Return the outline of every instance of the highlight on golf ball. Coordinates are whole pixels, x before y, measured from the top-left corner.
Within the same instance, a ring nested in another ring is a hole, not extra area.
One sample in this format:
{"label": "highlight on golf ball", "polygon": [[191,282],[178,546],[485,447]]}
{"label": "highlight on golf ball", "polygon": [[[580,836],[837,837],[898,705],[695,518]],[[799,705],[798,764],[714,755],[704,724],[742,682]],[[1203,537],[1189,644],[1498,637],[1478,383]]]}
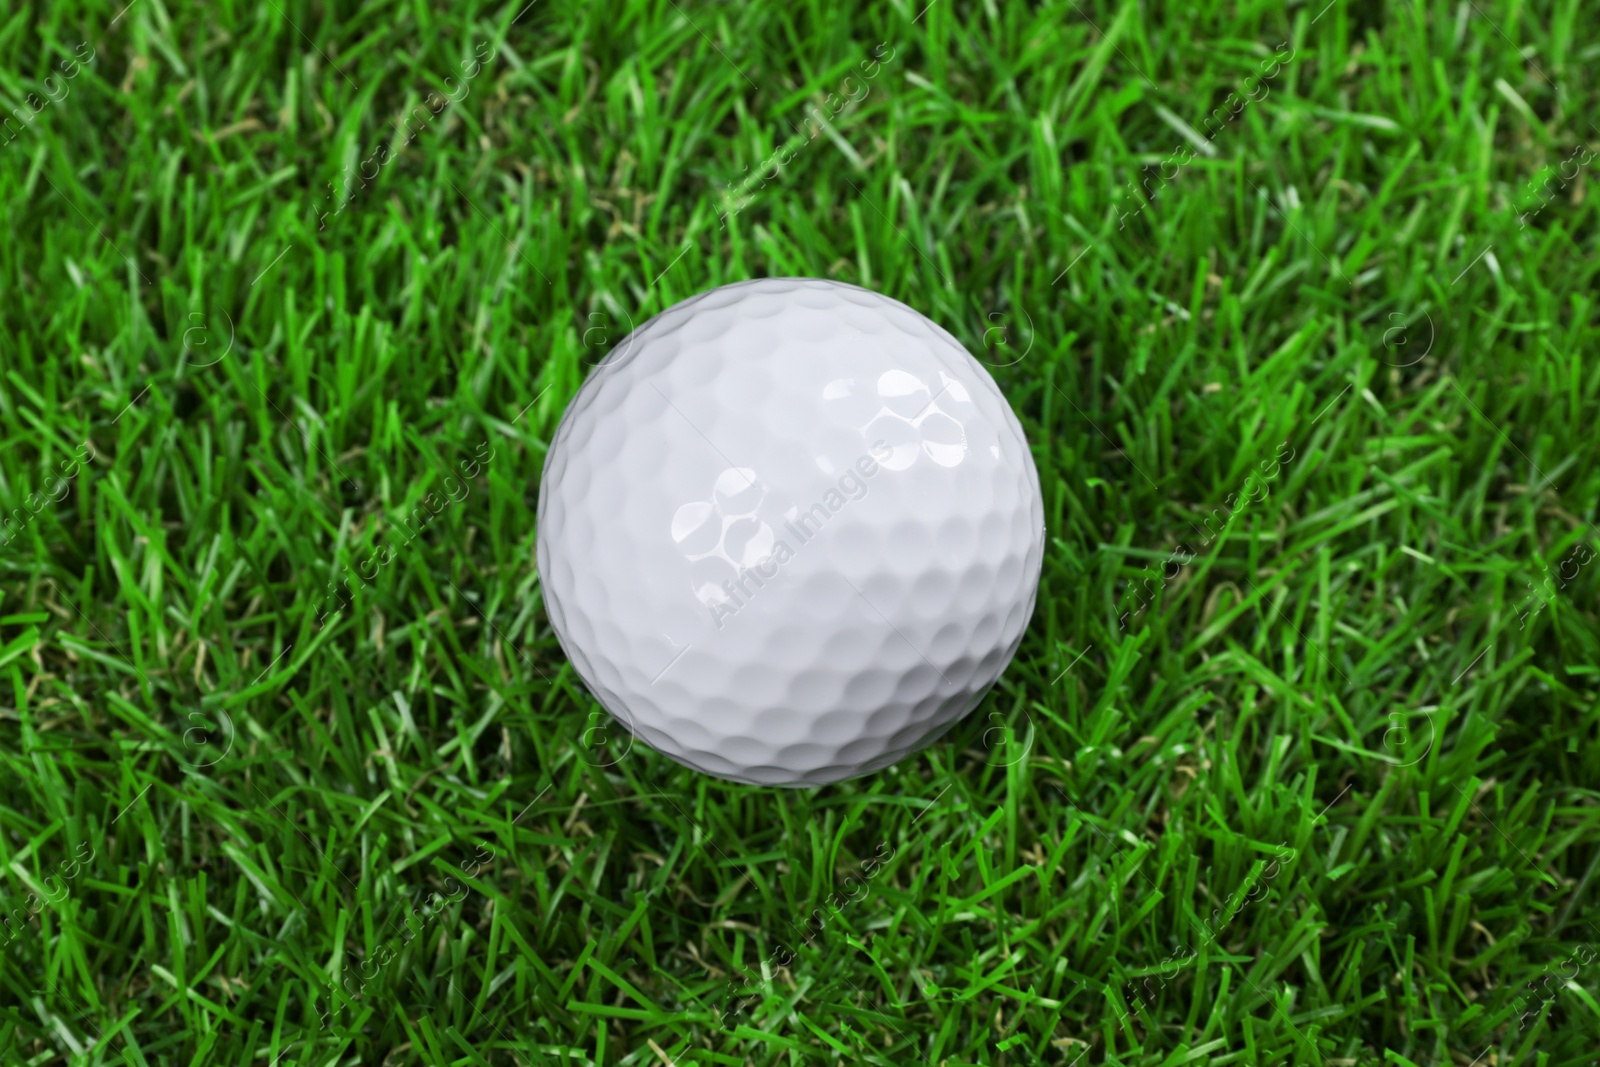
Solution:
{"label": "highlight on golf ball", "polygon": [[1032,614],[1042,561],[1044,524],[1038,476],[1020,424],[988,373],[948,332],[901,302],[850,284],[806,278],[771,278],[726,285],[682,301],[633,331],[590,375],[568,407],[547,454],[539,496],[537,561],[546,607],[561,646],[592,695],[636,739],[696,770],[743,783],[802,786],[829,783],[878,770],[924,748],[976,707],[1012,659]]}

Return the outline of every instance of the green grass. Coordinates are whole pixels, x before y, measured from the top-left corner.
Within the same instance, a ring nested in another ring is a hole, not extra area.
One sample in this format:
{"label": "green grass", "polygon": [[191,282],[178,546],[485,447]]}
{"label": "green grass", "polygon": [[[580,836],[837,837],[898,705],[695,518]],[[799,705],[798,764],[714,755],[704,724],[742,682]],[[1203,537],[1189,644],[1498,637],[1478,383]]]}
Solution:
{"label": "green grass", "polygon": [[[0,105],[36,116],[0,130],[0,501],[11,535],[0,550],[0,1063],[11,1064],[1068,1064],[1593,1065],[1600,1056],[1600,623],[1596,614],[1600,396],[1593,12],[1575,0],[1447,4],[876,3],[324,4],[117,2],[26,6],[0,17]],[[1038,607],[1018,657],[980,711],[943,741],[881,774],[813,792],[739,787],[693,773],[607,731],[550,632],[533,563],[536,487],[550,434],[586,372],[635,324],[696,291],[761,275],[814,275],[865,284],[919,307],[985,358],[1027,430],[1043,485],[1049,537]]]}

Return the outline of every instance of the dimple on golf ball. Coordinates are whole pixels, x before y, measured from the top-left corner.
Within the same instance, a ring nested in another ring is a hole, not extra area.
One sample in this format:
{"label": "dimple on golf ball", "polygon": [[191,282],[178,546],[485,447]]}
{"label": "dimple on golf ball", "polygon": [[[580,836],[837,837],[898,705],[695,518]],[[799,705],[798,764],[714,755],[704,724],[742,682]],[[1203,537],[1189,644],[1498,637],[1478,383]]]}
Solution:
{"label": "dimple on golf ball", "polygon": [[1014,654],[1033,611],[1043,552],[1043,511],[1038,476],[1020,424],[986,370],[945,329],[896,300],[853,285],[816,279],[772,278],[725,285],[680,302],[630,333],[580,387],[549,447],[540,488],[536,553],[545,606],[560,644],[589,691],[636,739],[701,772],[750,784],[817,785],[873,772],[923,748],[977,706]]}

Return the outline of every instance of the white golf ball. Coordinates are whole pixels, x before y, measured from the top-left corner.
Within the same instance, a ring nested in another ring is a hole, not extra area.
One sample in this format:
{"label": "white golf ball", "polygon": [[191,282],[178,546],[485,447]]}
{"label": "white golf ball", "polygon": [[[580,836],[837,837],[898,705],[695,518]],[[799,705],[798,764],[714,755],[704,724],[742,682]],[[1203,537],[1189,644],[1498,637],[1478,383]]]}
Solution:
{"label": "white golf ball", "polygon": [[900,302],[857,286],[815,279],[775,278],[726,285],[676,304],[631,333],[585,381],[565,414],[547,454],[539,496],[537,560],[546,608],[561,646],[589,691],[636,739],[701,772],[751,784],[817,785],[876,771],[927,745],[978,705],[1013,656],[1033,611],[1043,553],[1043,511],[1038,476],[1020,424],[988,373],[944,329]]}

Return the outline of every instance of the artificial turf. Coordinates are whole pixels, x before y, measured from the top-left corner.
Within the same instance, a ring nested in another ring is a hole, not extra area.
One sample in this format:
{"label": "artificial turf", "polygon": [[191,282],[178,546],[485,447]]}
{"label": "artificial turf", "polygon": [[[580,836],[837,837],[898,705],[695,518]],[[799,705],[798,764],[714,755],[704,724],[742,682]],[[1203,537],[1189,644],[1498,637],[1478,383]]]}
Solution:
{"label": "artificial turf", "polygon": [[[11,1064],[1064,1064],[1589,1065],[1600,1061],[1600,713],[1597,709],[1597,403],[1595,13],[1577,0],[1282,4],[673,2],[455,4],[118,1],[25,5],[0,17],[0,186],[9,237],[0,246],[0,886],[0,1063]],[[707,287],[766,274],[833,277],[889,293],[936,319],[985,361],[1025,426],[1042,479],[1048,542],[1037,609],[1016,661],[973,717],[933,747],[875,776],[811,792],[735,786],[685,770],[610,729],[551,635],[534,566],[535,499],[547,442],[580,381],[634,324]]]}

